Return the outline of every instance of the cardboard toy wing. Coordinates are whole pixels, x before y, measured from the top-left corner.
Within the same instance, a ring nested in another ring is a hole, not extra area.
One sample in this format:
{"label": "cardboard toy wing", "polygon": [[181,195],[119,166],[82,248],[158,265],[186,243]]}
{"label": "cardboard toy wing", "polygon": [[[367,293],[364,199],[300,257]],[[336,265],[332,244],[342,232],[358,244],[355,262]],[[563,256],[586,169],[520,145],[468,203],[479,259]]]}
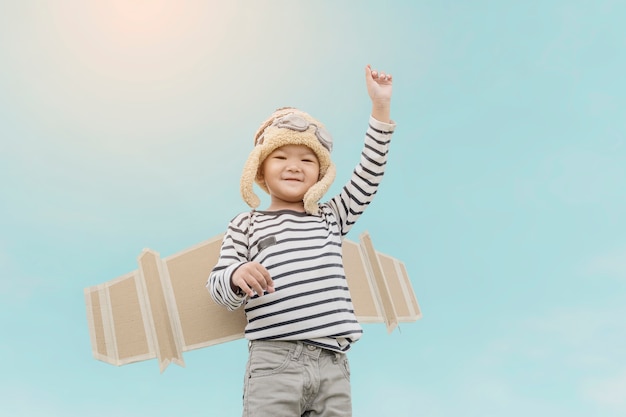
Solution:
{"label": "cardboard toy wing", "polygon": [[[163,259],[153,250],[145,249],[138,258],[138,269],[102,284],[84,289],[93,356],[97,359],[117,366],[158,357],[161,373],[171,362],[184,366],[182,352],[243,338],[246,321],[243,308],[231,312],[214,302],[205,287],[209,274],[218,259],[223,235],[218,236]],[[364,233],[360,238],[360,244],[347,240],[343,244],[343,256],[346,275],[357,318],[364,323],[384,322],[390,333],[401,322],[416,321],[422,315],[404,265],[401,261],[375,251],[368,234]]]}

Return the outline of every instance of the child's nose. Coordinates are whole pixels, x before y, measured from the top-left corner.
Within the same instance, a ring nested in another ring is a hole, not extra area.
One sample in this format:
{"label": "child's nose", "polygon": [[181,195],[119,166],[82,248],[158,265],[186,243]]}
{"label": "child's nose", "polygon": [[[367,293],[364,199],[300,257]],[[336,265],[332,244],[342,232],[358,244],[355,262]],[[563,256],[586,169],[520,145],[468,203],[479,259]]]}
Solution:
{"label": "child's nose", "polygon": [[289,163],[287,169],[291,171],[300,171],[301,169],[301,167],[299,161],[295,161],[289,161]]}

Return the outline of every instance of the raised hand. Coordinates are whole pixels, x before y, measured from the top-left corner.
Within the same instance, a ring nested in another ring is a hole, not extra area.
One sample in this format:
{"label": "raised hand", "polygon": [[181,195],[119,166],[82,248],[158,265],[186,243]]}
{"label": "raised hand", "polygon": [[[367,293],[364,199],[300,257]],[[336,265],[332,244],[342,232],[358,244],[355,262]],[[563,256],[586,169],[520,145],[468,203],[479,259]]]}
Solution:
{"label": "raised hand", "polygon": [[383,100],[390,101],[392,94],[392,75],[384,72],[373,69],[368,64],[365,69],[366,83],[368,93],[372,101]]}
{"label": "raised hand", "polygon": [[392,78],[391,74],[373,69],[368,64],[365,68],[365,74],[367,91],[372,103],[372,116],[378,120],[386,123],[390,122],[389,116],[390,112],[390,104],[392,93]]}

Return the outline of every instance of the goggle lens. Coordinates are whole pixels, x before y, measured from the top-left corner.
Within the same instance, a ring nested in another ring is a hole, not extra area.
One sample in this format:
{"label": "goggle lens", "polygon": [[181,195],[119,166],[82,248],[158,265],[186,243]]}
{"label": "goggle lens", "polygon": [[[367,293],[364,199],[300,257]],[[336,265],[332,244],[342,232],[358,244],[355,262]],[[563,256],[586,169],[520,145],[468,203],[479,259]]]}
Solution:
{"label": "goggle lens", "polygon": [[[293,113],[290,113],[274,120],[270,126],[275,126],[279,128],[285,128],[300,132],[304,132],[311,126],[315,126],[315,134],[318,140],[329,152],[332,151],[333,141],[332,137],[328,131],[322,127],[318,127],[315,123],[310,123],[303,117]],[[256,145],[262,144],[264,140],[264,132],[257,138]]]}

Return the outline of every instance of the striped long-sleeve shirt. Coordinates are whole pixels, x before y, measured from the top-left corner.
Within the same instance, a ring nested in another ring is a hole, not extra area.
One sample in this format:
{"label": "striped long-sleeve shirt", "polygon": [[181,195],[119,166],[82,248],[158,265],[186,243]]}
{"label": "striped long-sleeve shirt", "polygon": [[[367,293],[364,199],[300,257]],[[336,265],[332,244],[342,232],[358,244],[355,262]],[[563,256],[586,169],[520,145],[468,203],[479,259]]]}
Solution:
{"label": "striped long-sleeve shirt", "polygon": [[[350,345],[361,337],[362,329],[355,316],[343,266],[341,246],[344,237],[373,198],[384,173],[390,141],[395,125],[384,123],[370,117],[361,158],[350,179],[339,194],[320,206],[320,212],[317,216],[289,210],[273,211],[256,211],[241,213],[231,220],[223,240],[219,260],[209,276],[207,286],[213,299],[231,310],[244,306],[247,320],[245,335],[248,340],[299,340],[337,351],[347,351]],[[275,292],[247,298],[232,291],[230,284],[232,273],[247,261],[257,261],[268,270],[274,282]]]}

